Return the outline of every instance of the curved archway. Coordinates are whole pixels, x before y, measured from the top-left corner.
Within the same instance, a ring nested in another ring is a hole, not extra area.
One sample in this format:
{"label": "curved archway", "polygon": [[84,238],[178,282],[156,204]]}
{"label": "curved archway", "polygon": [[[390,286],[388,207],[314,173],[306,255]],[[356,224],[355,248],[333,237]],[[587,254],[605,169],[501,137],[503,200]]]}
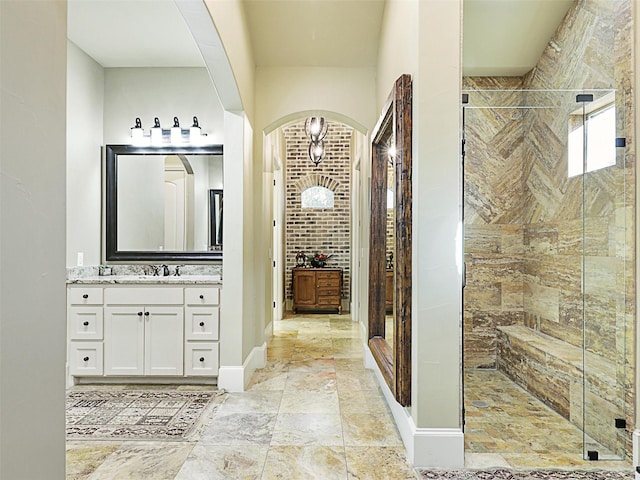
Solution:
{"label": "curved archway", "polygon": [[284,116],[268,125],[264,128],[263,132],[266,136],[279,128],[291,123],[295,122],[313,115],[322,116],[332,121],[340,122],[353,128],[357,131],[364,135],[368,135],[369,129],[358,122],[347,116],[333,111],[323,110],[307,110],[305,111],[300,111]]}

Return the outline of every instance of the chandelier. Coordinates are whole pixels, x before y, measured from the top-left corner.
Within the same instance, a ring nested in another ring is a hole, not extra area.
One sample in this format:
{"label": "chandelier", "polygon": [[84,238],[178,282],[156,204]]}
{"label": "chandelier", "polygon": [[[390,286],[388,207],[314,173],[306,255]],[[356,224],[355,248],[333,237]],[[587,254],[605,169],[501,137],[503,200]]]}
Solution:
{"label": "chandelier", "polygon": [[317,169],[319,163],[324,160],[326,152],[324,139],[328,130],[328,124],[324,117],[311,116],[305,122],[305,132],[310,140],[308,151],[310,159]]}

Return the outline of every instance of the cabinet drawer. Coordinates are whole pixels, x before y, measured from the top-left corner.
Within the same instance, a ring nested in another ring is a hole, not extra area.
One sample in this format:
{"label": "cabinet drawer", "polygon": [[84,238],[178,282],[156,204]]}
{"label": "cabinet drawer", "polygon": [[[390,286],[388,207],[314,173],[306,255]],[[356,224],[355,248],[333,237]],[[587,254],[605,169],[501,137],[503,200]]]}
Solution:
{"label": "cabinet drawer", "polygon": [[123,288],[115,287],[105,289],[104,296],[105,304],[118,305],[147,305],[151,304],[158,305],[179,305],[183,304],[183,292],[182,288],[147,287],[140,288],[124,287]]}
{"label": "cabinet drawer", "polygon": [[72,375],[85,375],[90,376],[103,375],[103,346],[102,342],[70,342],[69,349],[69,373]]}
{"label": "cabinet drawer", "polygon": [[219,322],[219,307],[185,307],[185,340],[218,340]]}
{"label": "cabinet drawer", "polygon": [[324,277],[318,276],[316,280],[316,286],[319,287],[339,287],[340,285],[340,278],[338,277]]}
{"label": "cabinet drawer", "polygon": [[319,296],[317,300],[317,304],[320,306],[331,305],[335,306],[339,306],[340,304],[340,297],[338,296]]}
{"label": "cabinet drawer", "polygon": [[99,307],[71,307],[69,310],[69,338],[72,340],[102,340],[103,336],[103,310],[101,306]]}
{"label": "cabinet drawer", "polygon": [[72,287],[68,289],[68,297],[70,305],[101,305],[103,302],[103,288],[76,287]]}
{"label": "cabinet drawer", "polygon": [[219,305],[219,289],[214,287],[189,287],[185,289],[185,305]]}
{"label": "cabinet drawer", "polygon": [[317,294],[318,298],[330,296],[331,297],[339,297],[340,295],[340,291],[339,287],[335,286],[337,287],[322,287],[317,289]]}
{"label": "cabinet drawer", "polygon": [[185,375],[190,376],[217,375],[219,368],[218,358],[219,354],[219,348],[218,343],[208,342],[188,342],[185,347]]}

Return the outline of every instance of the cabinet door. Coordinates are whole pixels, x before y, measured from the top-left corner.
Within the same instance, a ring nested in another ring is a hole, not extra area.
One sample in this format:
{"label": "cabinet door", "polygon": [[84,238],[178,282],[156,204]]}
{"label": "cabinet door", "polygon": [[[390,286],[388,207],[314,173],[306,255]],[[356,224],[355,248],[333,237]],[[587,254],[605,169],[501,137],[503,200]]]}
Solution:
{"label": "cabinet door", "polygon": [[104,365],[105,375],[114,375],[127,376],[144,374],[143,362],[144,358],[144,309],[140,307],[105,307],[104,332]]}
{"label": "cabinet door", "polygon": [[294,305],[301,306],[314,306],[316,303],[315,274],[313,271],[295,270],[293,273],[293,281]]}
{"label": "cabinet door", "polygon": [[145,331],[145,375],[182,375],[184,370],[183,346],[184,342],[183,338],[184,324],[182,307],[148,306],[145,310]]}

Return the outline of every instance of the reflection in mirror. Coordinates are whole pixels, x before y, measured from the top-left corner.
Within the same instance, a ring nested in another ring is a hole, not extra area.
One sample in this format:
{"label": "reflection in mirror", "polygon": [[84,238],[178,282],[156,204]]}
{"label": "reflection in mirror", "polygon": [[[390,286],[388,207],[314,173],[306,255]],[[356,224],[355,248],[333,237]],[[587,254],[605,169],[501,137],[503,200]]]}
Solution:
{"label": "reflection in mirror", "polygon": [[[223,183],[223,158],[221,145],[197,147],[134,147],[127,145],[106,145],[106,186],[105,213],[106,261],[129,260],[161,260],[165,261],[208,260],[221,258],[222,248],[222,236],[221,219]],[[212,213],[216,213],[216,221],[212,223]]]}
{"label": "reflection in mirror", "polygon": [[386,248],[386,256],[387,260],[385,280],[385,314],[386,312],[384,338],[393,350],[394,324],[393,307],[394,303],[395,287],[394,263],[395,253],[395,212],[394,208],[396,187],[395,182],[394,166],[395,156],[392,149],[390,148],[387,165],[387,181]]}
{"label": "reflection in mirror", "polygon": [[222,237],[223,229],[222,231],[223,209],[223,189],[212,189],[210,192],[209,202],[210,222],[210,227],[209,244],[211,249],[216,250],[222,248]]}
{"label": "reflection in mirror", "polygon": [[411,76],[403,75],[397,80],[393,91],[372,134],[371,195],[371,209],[369,255],[369,348],[386,382],[399,404],[409,406],[411,399],[411,261],[412,203],[411,199],[412,151],[412,127],[411,111],[412,103]]}

